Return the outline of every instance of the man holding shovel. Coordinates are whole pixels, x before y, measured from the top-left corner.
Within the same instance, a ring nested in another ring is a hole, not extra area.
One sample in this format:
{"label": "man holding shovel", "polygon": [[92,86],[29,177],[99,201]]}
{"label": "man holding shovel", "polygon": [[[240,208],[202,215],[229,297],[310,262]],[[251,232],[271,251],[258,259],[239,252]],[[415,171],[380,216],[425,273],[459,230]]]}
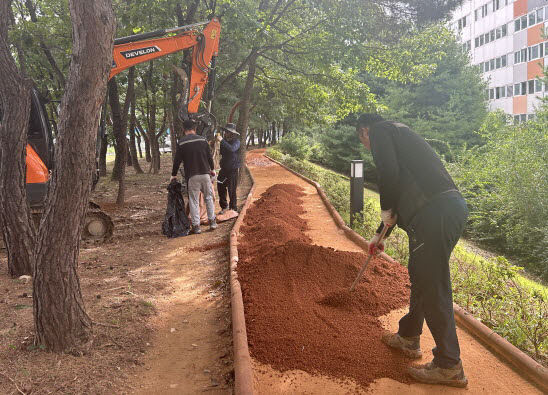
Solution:
{"label": "man holding shovel", "polygon": [[387,236],[396,224],[408,233],[410,254],[408,267],[411,284],[411,291],[409,312],[399,322],[399,332],[383,336],[382,342],[412,358],[421,358],[420,338],[425,319],[437,346],[433,349],[434,359],[430,363],[409,368],[408,373],[419,382],[465,387],[467,382],[462,365],[454,318],[449,265],[449,257],[464,229],[468,213],[466,203],[437,155],[424,139],[403,124],[385,120],[378,114],[364,114],[358,119],[357,130],[358,136],[363,145],[371,151],[378,175],[382,223],[370,243],[370,254],[384,249],[381,232],[385,224],[390,227]]}

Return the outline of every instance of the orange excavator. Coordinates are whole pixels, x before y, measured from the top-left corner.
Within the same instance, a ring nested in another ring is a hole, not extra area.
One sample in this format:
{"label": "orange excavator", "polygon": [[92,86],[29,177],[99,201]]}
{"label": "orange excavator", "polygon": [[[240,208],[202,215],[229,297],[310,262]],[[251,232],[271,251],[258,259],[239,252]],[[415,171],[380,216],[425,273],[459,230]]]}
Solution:
{"label": "orange excavator", "polygon": [[[203,132],[213,131],[215,127],[215,119],[209,112],[209,108],[199,113],[200,103],[209,77],[209,100],[211,100],[215,77],[215,60],[219,50],[220,22],[216,17],[210,21],[119,38],[114,41],[113,62],[109,79],[126,69],[136,65],[187,49],[192,49],[192,63],[190,69],[190,78],[185,70],[176,67],[177,72],[183,80],[183,91],[181,95],[179,117],[183,120],[192,118],[198,121]],[[26,180],[28,200],[35,218],[39,218],[43,209],[51,172],[55,166],[63,166],[55,163],[54,140],[43,102],[41,101],[37,91],[33,88],[32,92],[26,161]],[[104,241],[111,237],[114,227],[111,218],[95,204],[90,202],[82,237],[84,241]],[[201,32],[196,28],[205,25]]]}

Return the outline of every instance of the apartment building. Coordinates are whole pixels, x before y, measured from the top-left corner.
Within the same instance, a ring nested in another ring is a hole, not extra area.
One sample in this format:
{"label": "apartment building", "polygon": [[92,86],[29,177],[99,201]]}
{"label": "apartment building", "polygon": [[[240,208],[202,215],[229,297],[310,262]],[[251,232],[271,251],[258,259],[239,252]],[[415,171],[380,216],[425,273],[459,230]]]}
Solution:
{"label": "apartment building", "polygon": [[548,64],[548,43],[545,33],[548,27],[548,0],[466,0],[452,13],[451,24],[465,50],[469,52],[471,63],[478,66],[489,86],[486,93],[489,98],[489,106],[491,110],[500,109],[513,116],[516,122],[523,122],[533,117],[542,97],[548,96],[548,84],[544,84],[536,78],[542,75],[544,66]]}

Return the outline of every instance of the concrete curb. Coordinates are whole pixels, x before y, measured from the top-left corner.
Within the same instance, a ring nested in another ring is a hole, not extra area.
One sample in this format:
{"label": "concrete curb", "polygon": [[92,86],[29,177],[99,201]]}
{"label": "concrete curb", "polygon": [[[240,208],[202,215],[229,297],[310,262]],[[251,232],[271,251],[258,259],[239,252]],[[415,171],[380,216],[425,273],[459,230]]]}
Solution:
{"label": "concrete curb", "polygon": [[472,315],[456,304],[454,304],[454,309],[455,319],[458,324],[483,342],[487,347],[491,349],[516,368],[521,373],[523,373],[541,389],[544,393],[548,393],[548,370],[533,359],[476,319]]}
{"label": "concrete curb", "polygon": [[237,239],[239,230],[251,201],[255,188],[255,183],[252,175],[248,168],[245,167],[252,182],[252,186],[246,198],[246,201],[230,233],[230,279],[231,299],[232,321],[233,343],[234,365],[235,382],[234,389],[235,394],[240,395],[249,395],[253,394],[253,374],[248,345],[245,319],[244,308],[242,293],[236,270],[238,261]]}
{"label": "concrete curb", "polygon": [[[548,369],[544,367],[533,359],[483,324],[469,313],[456,304],[454,304],[455,319],[460,326],[479,339],[479,340],[513,366],[521,373],[523,373],[532,381],[544,392],[548,393]],[[368,242],[362,237],[350,228],[346,226],[340,215],[333,206],[328,199],[320,184],[298,173],[279,162],[265,155],[265,157],[277,164],[314,186],[317,190],[326,206],[337,224],[351,240],[366,250],[368,249]],[[386,254],[382,253],[381,257],[391,262],[397,262]]]}

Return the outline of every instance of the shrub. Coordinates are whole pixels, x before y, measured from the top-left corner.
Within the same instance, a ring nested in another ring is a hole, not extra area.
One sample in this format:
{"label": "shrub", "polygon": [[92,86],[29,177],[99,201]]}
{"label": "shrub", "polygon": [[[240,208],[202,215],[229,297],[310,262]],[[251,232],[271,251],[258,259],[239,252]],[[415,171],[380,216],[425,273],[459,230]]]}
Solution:
{"label": "shrub", "polygon": [[300,159],[307,160],[310,156],[312,152],[312,146],[310,143],[310,139],[304,136],[293,133],[287,136],[283,137],[278,146],[281,151],[294,157]]}

